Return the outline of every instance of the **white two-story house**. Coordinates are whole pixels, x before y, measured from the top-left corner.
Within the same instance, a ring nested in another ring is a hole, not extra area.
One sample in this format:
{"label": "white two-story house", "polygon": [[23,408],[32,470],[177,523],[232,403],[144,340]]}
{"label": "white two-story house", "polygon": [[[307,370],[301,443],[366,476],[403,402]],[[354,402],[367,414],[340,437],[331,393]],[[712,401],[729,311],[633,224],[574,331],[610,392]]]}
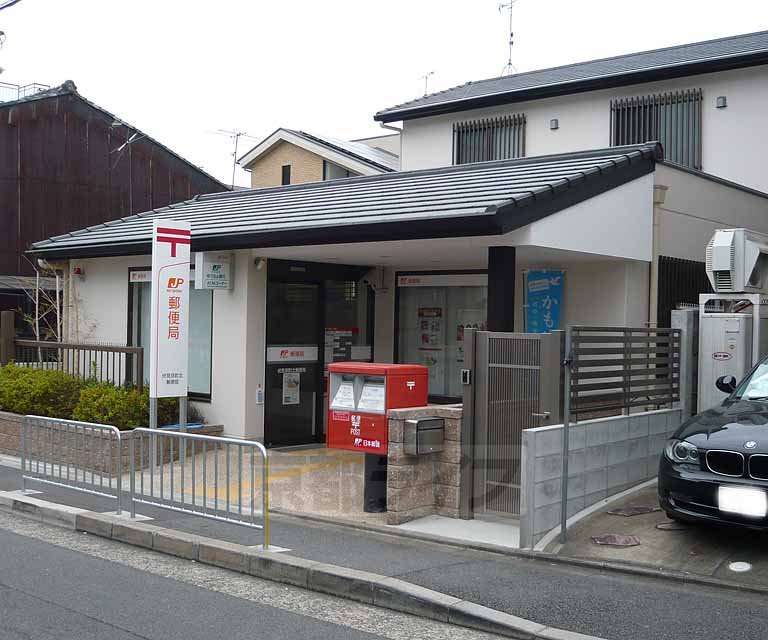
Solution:
{"label": "white two-story house", "polygon": [[[376,121],[401,124],[401,171],[206,196],[34,244],[33,255],[67,265],[68,334],[82,339],[147,345],[151,227],[156,217],[190,221],[193,252],[232,251],[235,277],[232,290],[197,291],[190,333],[199,388],[189,388],[207,419],[223,423],[227,434],[260,439],[275,446],[324,440],[325,364],[342,359],[427,364],[431,399],[454,401],[460,397],[464,328],[473,327],[504,331],[540,330],[529,299],[529,276],[540,269],[562,273],[563,281],[555,327],[572,323],[618,326],[668,325],[670,309],[679,301],[691,301],[708,286],[702,264],[706,242],[717,227],[745,227],[768,233],[768,177],[762,157],[768,142],[768,31],[473,82],[377,112]],[[287,404],[281,391],[285,367],[301,375],[300,392]],[[285,364],[278,354],[300,350],[303,360]]]}

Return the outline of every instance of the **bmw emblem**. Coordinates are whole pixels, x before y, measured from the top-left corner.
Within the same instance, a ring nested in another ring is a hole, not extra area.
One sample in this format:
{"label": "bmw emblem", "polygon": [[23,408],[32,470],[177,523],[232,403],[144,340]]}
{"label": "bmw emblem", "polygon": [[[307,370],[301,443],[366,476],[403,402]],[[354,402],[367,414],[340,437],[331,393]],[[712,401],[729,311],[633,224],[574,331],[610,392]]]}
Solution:
{"label": "bmw emblem", "polygon": [[753,449],[757,446],[757,442],[751,440],[744,443],[744,448],[749,450]]}

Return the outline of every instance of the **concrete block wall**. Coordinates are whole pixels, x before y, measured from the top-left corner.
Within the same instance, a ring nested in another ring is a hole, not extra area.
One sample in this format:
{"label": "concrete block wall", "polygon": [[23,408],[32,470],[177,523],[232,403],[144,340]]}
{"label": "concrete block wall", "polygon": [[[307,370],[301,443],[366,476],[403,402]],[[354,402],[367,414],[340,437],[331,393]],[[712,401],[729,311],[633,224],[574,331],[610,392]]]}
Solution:
{"label": "concrete block wall", "polygon": [[[660,456],[667,438],[681,424],[681,409],[675,408],[585,421],[571,426],[569,432],[568,517],[608,497],[656,476]],[[559,525],[561,510],[563,424],[523,430],[521,469],[521,507],[520,524],[521,548],[531,548],[549,531]]]}
{"label": "concrete block wall", "polygon": [[[417,408],[390,410],[388,414],[389,432],[387,479],[387,524],[396,525],[418,518],[435,514],[459,518],[459,508],[461,453],[460,448],[462,408],[454,406],[429,406]],[[445,418],[445,440],[443,450],[432,454],[417,456],[406,456],[403,447],[403,436],[405,420],[432,416]]]}

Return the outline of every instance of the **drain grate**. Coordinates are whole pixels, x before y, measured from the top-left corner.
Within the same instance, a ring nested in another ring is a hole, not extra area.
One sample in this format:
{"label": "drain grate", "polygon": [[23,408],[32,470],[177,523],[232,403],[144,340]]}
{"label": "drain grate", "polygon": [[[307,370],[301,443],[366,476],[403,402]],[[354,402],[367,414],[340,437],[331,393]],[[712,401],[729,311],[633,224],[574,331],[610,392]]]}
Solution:
{"label": "drain grate", "polygon": [[634,535],[610,534],[606,534],[598,536],[592,536],[591,539],[594,544],[600,545],[622,547],[626,547],[637,546],[641,544],[640,539]]}

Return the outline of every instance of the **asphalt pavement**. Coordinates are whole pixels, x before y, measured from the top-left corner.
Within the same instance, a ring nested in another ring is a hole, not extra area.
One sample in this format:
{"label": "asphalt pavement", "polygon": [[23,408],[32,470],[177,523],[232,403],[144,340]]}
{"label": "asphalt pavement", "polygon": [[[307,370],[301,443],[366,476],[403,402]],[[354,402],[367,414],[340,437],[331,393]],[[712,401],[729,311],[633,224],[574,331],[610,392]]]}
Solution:
{"label": "asphalt pavement", "polygon": [[[536,560],[457,548],[390,535],[286,517],[272,521],[272,544],[291,549],[292,555],[391,576],[547,625],[616,640],[679,640],[709,637],[737,640],[763,637],[768,624],[768,609],[763,596]],[[259,533],[237,526],[142,506],[138,511],[155,519],[154,524],[247,545],[260,544]],[[114,510],[114,502],[64,489],[37,485],[43,492],[38,498],[103,512]],[[0,466],[0,490],[18,489],[18,471]]]}
{"label": "asphalt pavement", "polygon": [[231,640],[262,638],[275,639],[361,640],[378,638],[440,640],[492,640],[494,636],[355,603],[190,562],[63,529],[58,529],[9,513],[0,513],[0,636],[4,640],[104,640],[208,640],[219,637]]}

